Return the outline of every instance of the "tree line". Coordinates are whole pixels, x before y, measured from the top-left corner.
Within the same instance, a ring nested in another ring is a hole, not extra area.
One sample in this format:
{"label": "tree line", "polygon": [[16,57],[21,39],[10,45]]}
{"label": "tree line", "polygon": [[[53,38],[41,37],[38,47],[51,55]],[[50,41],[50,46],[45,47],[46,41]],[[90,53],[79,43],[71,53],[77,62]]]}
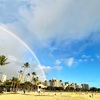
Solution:
{"label": "tree line", "polygon": [[[22,67],[24,69],[19,71],[18,70],[19,75],[19,79],[18,77],[13,77],[10,79],[3,82],[0,80],[0,91],[2,94],[2,91],[11,91],[16,93],[18,90],[26,90],[31,91],[32,90],[36,90],[37,86],[38,85],[42,82],[40,81],[38,76],[37,76],[36,72],[32,72],[30,75],[30,73],[25,74],[26,69],[29,68],[30,68],[30,64],[27,62],[25,63],[24,63]],[[0,57],[0,66],[5,66],[5,65],[10,63],[11,62],[7,62],[7,58],[8,59],[6,56],[2,55]],[[27,78],[31,75],[32,75],[32,77],[31,81],[25,81],[25,75]]]}
{"label": "tree line", "polygon": [[[38,76],[37,76],[36,72],[28,73],[26,74],[25,72],[27,68],[30,68],[30,64],[27,62],[25,63],[24,63],[22,67],[24,69],[19,71],[18,72],[20,77],[19,78],[15,77],[13,77],[10,79],[3,82],[0,80],[0,93],[2,93],[4,91],[9,91],[7,92],[13,91],[11,92],[17,93],[18,90],[21,91],[25,90],[30,91],[35,91],[37,88],[40,83],[41,85],[41,81],[40,81]],[[69,87],[69,86],[64,89],[63,87],[58,87],[46,86],[48,87],[44,90],[51,91],[85,91],[83,92],[89,91],[96,92],[100,92],[100,88],[92,87],[91,86],[90,90],[84,90],[80,88],[78,88],[74,89],[73,87]],[[0,65],[1,67],[6,65],[7,64],[11,63],[7,61],[8,58],[6,56],[2,55],[0,57]],[[27,81],[23,80],[25,79],[24,77],[26,76],[27,78],[31,76],[32,75],[31,81]],[[51,80],[48,81],[51,82]],[[60,80],[61,82],[63,81],[61,80]]]}

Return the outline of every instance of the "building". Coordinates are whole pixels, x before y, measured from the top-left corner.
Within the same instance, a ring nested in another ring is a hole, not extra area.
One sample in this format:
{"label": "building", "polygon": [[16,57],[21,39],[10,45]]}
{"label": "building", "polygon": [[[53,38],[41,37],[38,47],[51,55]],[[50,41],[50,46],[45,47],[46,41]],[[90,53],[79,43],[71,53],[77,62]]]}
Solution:
{"label": "building", "polygon": [[49,83],[46,79],[43,83],[44,86],[48,86],[49,84]]}
{"label": "building", "polygon": [[70,85],[69,83],[69,87],[75,89],[76,89],[76,84],[75,83],[71,83]]}
{"label": "building", "polygon": [[62,80],[56,80],[55,83],[55,87],[62,87]]}
{"label": "building", "polygon": [[2,75],[1,82],[5,82],[7,78],[7,76],[6,75]]}
{"label": "building", "polygon": [[65,82],[65,85],[63,87],[64,89],[69,88],[67,89],[72,89],[76,90],[77,89],[81,89],[81,86],[79,85],[76,84],[78,83],[73,83]]}
{"label": "building", "polygon": [[22,83],[24,82],[24,78],[23,75],[19,75],[18,78],[21,84]]}
{"label": "building", "polygon": [[82,90],[90,90],[89,84],[81,84],[82,88]]}
{"label": "building", "polygon": [[49,80],[49,86],[54,87],[62,87],[62,80],[57,80],[54,78],[51,80]]}
{"label": "building", "polygon": [[26,77],[25,80],[26,82],[30,82],[30,78],[28,77]]}
{"label": "building", "polygon": [[65,82],[65,85],[69,85],[70,83],[69,82]]}

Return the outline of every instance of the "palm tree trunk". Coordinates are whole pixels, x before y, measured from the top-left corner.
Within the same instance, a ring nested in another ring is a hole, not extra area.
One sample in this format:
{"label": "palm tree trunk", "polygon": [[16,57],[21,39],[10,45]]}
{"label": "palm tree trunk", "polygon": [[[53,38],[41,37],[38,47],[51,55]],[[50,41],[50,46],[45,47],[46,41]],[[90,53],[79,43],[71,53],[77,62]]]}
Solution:
{"label": "palm tree trunk", "polygon": [[15,92],[15,84],[14,82],[13,88],[13,92]]}
{"label": "palm tree trunk", "polygon": [[19,84],[17,82],[16,87],[15,93],[16,91],[17,93],[18,89]]}
{"label": "palm tree trunk", "polygon": [[25,67],[22,75],[22,77],[25,81],[24,77],[25,69],[26,69]]}

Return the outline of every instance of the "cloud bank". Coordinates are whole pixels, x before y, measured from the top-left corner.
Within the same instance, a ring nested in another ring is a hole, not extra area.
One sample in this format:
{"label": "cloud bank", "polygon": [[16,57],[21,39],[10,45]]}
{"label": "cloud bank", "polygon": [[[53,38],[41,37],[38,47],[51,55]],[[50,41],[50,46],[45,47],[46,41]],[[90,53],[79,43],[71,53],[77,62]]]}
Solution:
{"label": "cloud bank", "polygon": [[[33,49],[40,50],[37,48],[43,48],[49,51],[50,51],[51,56],[53,56],[55,52],[56,57],[58,55],[56,54],[63,55],[59,58],[63,58],[65,54],[69,54],[73,56],[71,51],[75,51],[75,48],[78,48],[76,54],[78,54],[91,43],[98,43],[100,39],[100,34],[99,36],[100,28],[100,8],[99,3],[100,5],[100,0],[49,0],[22,0],[4,0],[0,1],[0,24],[2,24],[6,25],[9,29],[10,30],[15,33],[20,37]],[[27,51],[20,43],[11,37],[6,34],[8,33],[1,32],[0,35],[0,53],[9,56],[15,57],[15,59],[23,58],[25,56],[23,52]],[[70,58],[70,56],[66,63],[67,63],[68,66],[72,66],[76,58]],[[62,62],[56,60],[56,65],[58,65]],[[79,47],[75,44],[78,44],[80,41],[80,45]],[[80,57],[79,62],[83,61]],[[85,43],[87,42],[88,39],[90,43]],[[92,57],[90,61],[93,61]],[[84,44],[86,45],[82,45],[81,42]],[[85,58],[84,61],[87,61]],[[82,57],[84,58],[85,57],[86,58],[86,56]],[[28,55],[29,53],[25,54]],[[18,49],[15,48],[17,47]]]}
{"label": "cloud bank", "polygon": [[[49,1],[43,0],[44,1],[38,0],[31,0],[29,1],[25,0],[19,1],[21,0],[14,0],[13,2],[5,0],[6,1],[2,1],[1,10],[1,22],[2,20],[3,24],[5,19],[6,23],[11,30],[16,31],[17,34],[19,34],[19,36],[23,37],[27,43],[31,43],[33,38],[34,41],[35,39],[35,43],[30,44],[33,45],[41,43],[40,47],[46,47],[51,46],[51,43],[54,38],[55,42],[55,48],[56,46],[58,47],[62,45],[62,47],[66,47],[64,46],[68,45],[74,41],[79,41],[91,35],[91,33],[95,33],[92,38],[93,41],[97,41],[95,34],[97,35],[96,31],[97,32],[100,31],[99,29],[100,23],[100,12],[98,9],[100,8],[99,5],[100,1],[98,0],[95,3],[95,0],[86,0],[88,1],[80,0],[82,1],[76,0],[78,1],[72,0],[47,0]],[[25,38],[29,35],[30,39]],[[5,16],[5,9],[7,13]],[[27,35],[23,35],[24,32]],[[7,16],[8,18],[8,19],[4,17]],[[98,38],[99,41],[100,37],[100,35]],[[25,31],[22,30],[25,29]],[[9,7],[10,4],[10,9]]]}

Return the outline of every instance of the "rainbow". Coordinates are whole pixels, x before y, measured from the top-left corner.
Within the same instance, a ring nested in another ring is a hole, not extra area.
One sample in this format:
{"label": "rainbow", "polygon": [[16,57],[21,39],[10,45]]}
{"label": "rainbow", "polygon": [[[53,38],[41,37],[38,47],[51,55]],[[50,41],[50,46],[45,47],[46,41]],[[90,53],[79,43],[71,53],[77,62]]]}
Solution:
{"label": "rainbow", "polygon": [[33,56],[37,62],[39,67],[40,68],[43,75],[44,81],[46,78],[46,76],[44,72],[42,66],[41,68],[41,63],[39,61],[37,57],[30,47],[21,39],[14,33],[13,33],[6,28],[7,27],[0,26],[0,30],[2,30],[6,32],[10,35],[12,36],[25,46]]}

